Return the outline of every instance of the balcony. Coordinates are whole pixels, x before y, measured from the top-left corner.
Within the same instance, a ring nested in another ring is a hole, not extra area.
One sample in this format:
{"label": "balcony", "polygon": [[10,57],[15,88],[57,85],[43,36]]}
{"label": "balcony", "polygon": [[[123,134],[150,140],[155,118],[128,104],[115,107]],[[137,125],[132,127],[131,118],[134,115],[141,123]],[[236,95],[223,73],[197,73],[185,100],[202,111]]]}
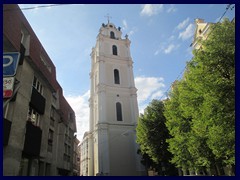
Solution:
{"label": "balcony", "polygon": [[41,143],[42,135],[42,131],[39,127],[32,124],[31,121],[27,121],[26,126],[26,130],[24,146],[23,152],[27,155],[32,156],[38,156],[40,155]]}
{"label": "balcony", "polygon": [[45,108],[45,101],[46,101],[44,97],[33,87],[32,90],[32,92],[30,104],[34,109],[36,109],[39,114],[44,114]]}
{"label": "balcony", "polygon": [[4,146],[9,144],[8,143],[11,127],[12,123],[12,122],[4,118],[3,119],[3,144]]}

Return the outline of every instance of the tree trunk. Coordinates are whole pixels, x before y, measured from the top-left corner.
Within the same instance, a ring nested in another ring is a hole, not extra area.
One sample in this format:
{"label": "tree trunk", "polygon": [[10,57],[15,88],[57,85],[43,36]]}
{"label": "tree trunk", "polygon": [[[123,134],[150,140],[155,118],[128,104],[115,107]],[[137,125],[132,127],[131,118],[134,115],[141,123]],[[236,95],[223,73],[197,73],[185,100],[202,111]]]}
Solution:
{"label": "tree trunk", "polygon": [[224,172],[224,171],[221,164],[219,163],[217,163],[216,166],[217,171],[217,175],[220,176],[225,175]]}

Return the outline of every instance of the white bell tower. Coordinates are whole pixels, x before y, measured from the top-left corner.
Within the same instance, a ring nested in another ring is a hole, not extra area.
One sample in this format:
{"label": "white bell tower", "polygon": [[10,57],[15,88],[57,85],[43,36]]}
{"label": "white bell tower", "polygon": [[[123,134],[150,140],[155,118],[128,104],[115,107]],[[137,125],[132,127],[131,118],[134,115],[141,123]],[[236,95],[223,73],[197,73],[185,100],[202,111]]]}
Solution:
{"label": "white bell tower", "polygon": [[103,24],[99,31],[95,47],[92,48],[91,59],[91,71],[90,75],[91,81],[91,89],[89,102],[90,106],[90,132],[88,158],[89,156],[88,171],[89,175],[131,176],[146,175],[144,167],[140,164],[141,157],[137,154],[138,146],[136,143],[136,134],[135,130],[138,117],[137,89],[135,87],[132,65],[133,63],[130,53],[130,41],[127,36],[123,40],[121,37],[122,33],[120,27],[118,28],[108,20],[108,24]]}

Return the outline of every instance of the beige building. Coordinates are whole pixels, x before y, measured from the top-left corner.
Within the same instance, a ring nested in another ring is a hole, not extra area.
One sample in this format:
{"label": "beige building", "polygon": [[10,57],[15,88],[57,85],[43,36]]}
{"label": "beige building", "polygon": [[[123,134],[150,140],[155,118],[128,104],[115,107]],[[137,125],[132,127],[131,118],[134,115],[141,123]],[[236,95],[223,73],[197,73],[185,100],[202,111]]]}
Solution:
{"label": "beige building", "polygon": [[99,31],[95,47],[92,48],[91,59],[91,71],[90,76],[91,80],[90,105],[90,116],[89,147],[88,175],[101,176],[101,175],[110,176],[130,176],[145,175],[145,169],[140,162],[141,158],[137,153],[138,147],[136,143],[136,134],[135,130],[139,113],[137,99],[137,90],[134,83],[133,68],[133,63],[130,52],[130,41],[126,34],[125,39],[122,39],[122,35],[121,28],[116,28],[114,24],[108,22],[107,24],[103,24]]}
{"label": "beige building", "polygon": [[11,76],[14,80],[12,96],[4,96],[3,103],[3,171],[3,176],[40,176],[73,175],[73,158],[74,134],[76,130],[75,114],[73,110],[66,100],[63,95],[62,89],[56,79],[56,68],[46,52],[26,19],[18,6],[14,4],[3,4],[3,56],[10,59],[4,65],[4,77],[8,71],[5,69],[12,61],[10,57],[15,52],[19,53],[19,62],[15,61],[17,65],[16,74]]}
{"label": "beige building", "polygon": [[86,132],[85,131],[83,139],[80,145],[80,176],[88,176],[88,162],[90,157],[88,155],[88,148],[89,134],[90,133]]}
{"label": "beige building", "polygon": [[[195,28],[196,26],[195,30],[194,37],[193,41],[191,45],[194,49],[199,49],[201,47],[201,43],[198,42],[201,40],[206,40],[210,32],[210,27],[214,24],[216,23],[205,22],[204,19],[200,19],[198,18],[196,19],[195,20]],[[231,22],[235,24],[235,17],[234,17]]]}
{"label": "beige building", "polygon": [[73,176],[79,176],[80,174],[80,142],[77,138],[75,134],[74,138],[74,142],[73,153]]}
{"label": "beige building", "polygon": [[210,31],[209,30],[210,26],[214,23],[205,22],[203,21],[205,20],[201,19],[197,18],[199,19],[195,19],[195,26],[196,26],[194,35],[194,39],[192,45],[193,48],[195,49],[199,49],[201,47],[201,43],[198,42],[201,40],[205,40],[207,37]]}

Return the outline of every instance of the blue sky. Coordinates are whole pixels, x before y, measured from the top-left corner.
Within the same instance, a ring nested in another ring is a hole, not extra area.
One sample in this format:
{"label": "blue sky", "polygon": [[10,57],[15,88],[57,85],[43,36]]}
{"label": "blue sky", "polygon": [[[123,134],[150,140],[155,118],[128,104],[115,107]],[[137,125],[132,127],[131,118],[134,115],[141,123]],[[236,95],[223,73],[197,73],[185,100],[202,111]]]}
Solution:
{"label": "blue sky", "polygon": [[[22,10],[25,16],[56,67],[58,81],[62,87],[66,98],[75,111],[78,131],[77,136],[81,140],[85,131],[87,131],[89,126],[89,107],[88,103],[90,84],[90,77],[89,77],[91,61],[90,55],[92,46],[95,46],[96,38],[102,23],[107,23],[106,14],[111,15],[110,22],[114,23],[116,27],[121,27],[123,37],[128,34],[131,44],[131,55],[134,63],[133,67],[135,79],[135,84],[138,90],[138,97],[139,111],[143,112],[144,109],[152,99],[164,99],[173,81],[180,78],[186,64],[192,57],[190,45],[192,41],[195,28],[194,19],[199,18],[203,19],[207,22],[217,22],[224,13],[227,6],[226,4],[156,4],[152,5],[148,4],[73,4],[40,8],[36,8],[29,10]],[[225,16],[231,20],[235,15],[235,9],[228,10]],[[21,4],[20,8],[39,6],[41,4]]]}

